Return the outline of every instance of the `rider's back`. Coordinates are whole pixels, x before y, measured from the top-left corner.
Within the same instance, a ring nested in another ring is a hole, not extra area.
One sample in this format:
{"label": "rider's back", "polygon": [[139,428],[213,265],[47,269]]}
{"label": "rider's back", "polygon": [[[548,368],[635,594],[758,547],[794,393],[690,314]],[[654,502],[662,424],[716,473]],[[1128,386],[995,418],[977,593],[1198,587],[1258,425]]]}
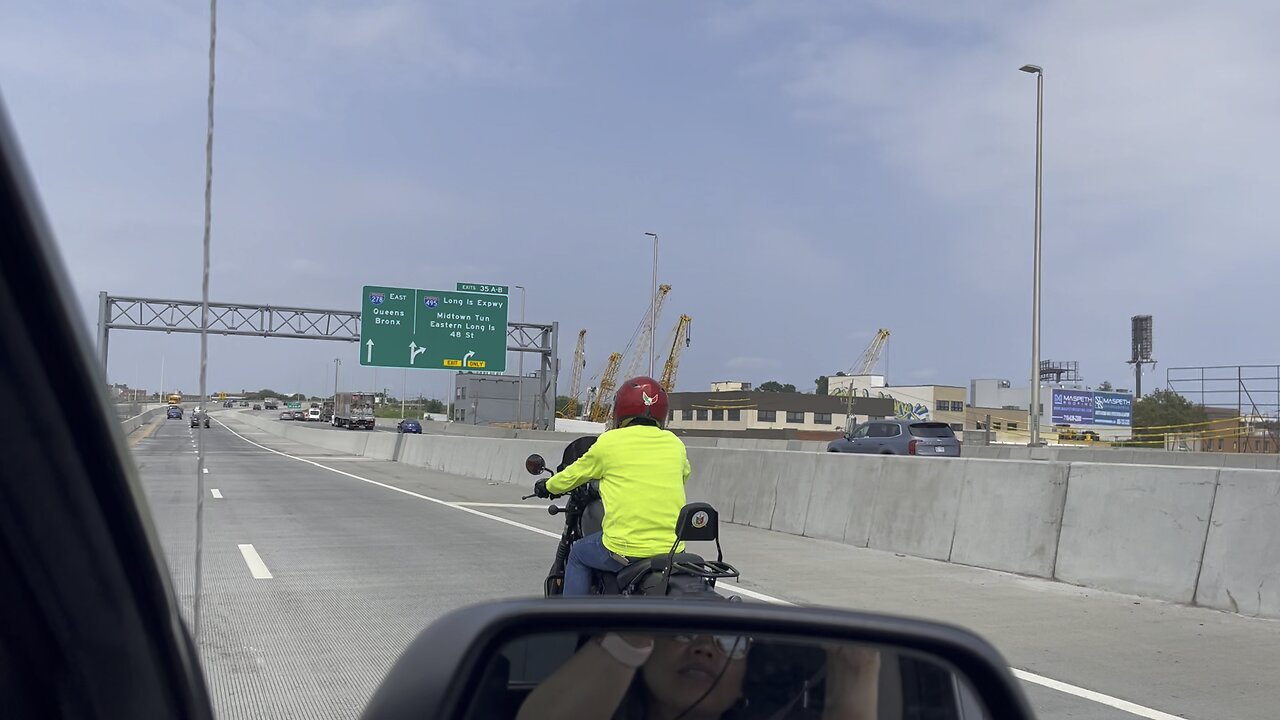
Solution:
{"label": "rider's back", "polygon": [[552,477],[548,482],[548,488],[560,493],[574,477],[600,478],[599,491],[605,507],[603,526],[603,543],[610,551],[627,557],[649,557],[668,553],[676,539],[674,529],[679,512],[686,502],[684,487],[690,468],[684,443],[671,432],[649,424],[633,424],[603,433],[584,455],[565,472]]}

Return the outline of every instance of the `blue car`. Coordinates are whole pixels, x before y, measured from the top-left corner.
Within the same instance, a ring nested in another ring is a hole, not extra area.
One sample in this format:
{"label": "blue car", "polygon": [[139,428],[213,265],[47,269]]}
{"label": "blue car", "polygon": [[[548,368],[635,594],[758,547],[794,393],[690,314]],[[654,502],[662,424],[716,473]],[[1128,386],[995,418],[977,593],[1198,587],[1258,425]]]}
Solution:
{"label": "blue car", "polygon": [[422,434],[422,428],[420,422],[415,419],[402,419],[397,425],[397,429],[399,433],[409,433]]}
{"label": "blue car", "polygon": [[167,419],[181,419],[183,416],[183,411],[181,407],[175,406],[170,406],[167,411]]}

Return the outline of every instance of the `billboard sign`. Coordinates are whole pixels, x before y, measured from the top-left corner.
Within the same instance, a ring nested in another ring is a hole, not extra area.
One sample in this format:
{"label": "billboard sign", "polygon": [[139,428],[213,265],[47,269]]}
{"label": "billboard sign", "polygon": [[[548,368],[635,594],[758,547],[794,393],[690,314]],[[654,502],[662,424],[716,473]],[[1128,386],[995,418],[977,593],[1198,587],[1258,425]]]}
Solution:
{"label": "billboard sign", "polygon": [[1093,424],[1098,425],[1131,426],[1133,397],[1129,395],[1110,392],[1093,392],[1094,403],[1093,416]]}
{"label": "billboard sign", "polygon": [[1096,425],[1131,426],[1133,396],[1121,393],[1060,389],[1054,388],[1052,392],[1052,422],[1075,425]]}

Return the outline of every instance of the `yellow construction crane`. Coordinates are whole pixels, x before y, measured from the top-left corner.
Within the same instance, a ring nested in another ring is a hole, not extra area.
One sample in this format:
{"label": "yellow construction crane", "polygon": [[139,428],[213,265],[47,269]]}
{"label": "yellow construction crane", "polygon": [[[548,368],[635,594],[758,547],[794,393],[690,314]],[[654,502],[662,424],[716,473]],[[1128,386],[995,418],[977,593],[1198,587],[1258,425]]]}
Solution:
{"label": "yellow construction crane", "polygon": [[646,314],[639,325],[628,348],[631,353],[625,377],[630,378],[639,375],[640,369],[644,363],[651,336],[655,331],[654,323],[661,314],[664,301],[673,286],[667,284],[661,284],[658,289],[658,293],[650,305],[656,305],[651,312],[647,309]]}
{"label": "yellow construction crane", "polygon": [[612,394],[617,384],[617,378],[623,357],[621,353],[615,352],[610,355],[596,390],[590,411],[589,419],[594,422],[603,422],[607,419],[612,403]]}
{"label": "yellow construction crane", "polygon": [[585,342],[586,328],[579,331],[574,357],[570,388],[566,405],[562,410],[561,417],[570,418],[576,417],[579,406],[579,397],[581,390],[582,373],[585,363]]}
{"label": "yellow construction crane", "polygon": [[644,358],[645,348],[653,331],[654,316],[661,311],[662,304],[671,289],[671,285],[664,284],[659,286],[657,295],[633,333],[629,342],[621,353],[612,353],[598,377],[599,381],[594,387],[595,396],[591,399],[588,418],[599,423],[607,418],[612,404],[612,393],[616,388],[624,357],[630,354],[631,359],[627,366],[628,378],[637,375]]}
{"label": "yellow construction crane", "polygon": [[[868,375],[874,370],[885,344],[890,336],[889,330],[881,328],[876,333],[857,363],[850,368],[848,375]],[[852,384],[848,388],[845,432],[851,432],[853,428],[853,401],[854,391]]]}
{"label": "yellow construction crane", "polygon": [[691,317],[682,313],[675,327],[670,345],[670,350],[664,366],[660,384],[665,391],[669,393],[674,390],[682,350],[690,344]]}
{"label": "yellow construction crane", "polygon": [[877,332],[859,360],[849,371],[848,375],[867,375],[873,371],[880,358],[884,346],[890,336],[890,331],[881,327]]}

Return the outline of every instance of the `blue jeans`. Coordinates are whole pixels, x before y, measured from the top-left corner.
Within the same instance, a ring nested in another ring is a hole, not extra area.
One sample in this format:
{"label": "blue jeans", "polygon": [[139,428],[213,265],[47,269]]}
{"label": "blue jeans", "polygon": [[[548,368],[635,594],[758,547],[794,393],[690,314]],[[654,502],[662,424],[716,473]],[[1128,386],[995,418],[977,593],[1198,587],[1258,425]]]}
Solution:
{"label": "blue jeans", "polygon": [[624,566],[614,558],[603,544],[602,532],[597,532],[590,535],[585,536],[571,545],[566,565],[563,590],[564,596],[581,596],[590,594],[592,569],[610,572],[616,572]]}

